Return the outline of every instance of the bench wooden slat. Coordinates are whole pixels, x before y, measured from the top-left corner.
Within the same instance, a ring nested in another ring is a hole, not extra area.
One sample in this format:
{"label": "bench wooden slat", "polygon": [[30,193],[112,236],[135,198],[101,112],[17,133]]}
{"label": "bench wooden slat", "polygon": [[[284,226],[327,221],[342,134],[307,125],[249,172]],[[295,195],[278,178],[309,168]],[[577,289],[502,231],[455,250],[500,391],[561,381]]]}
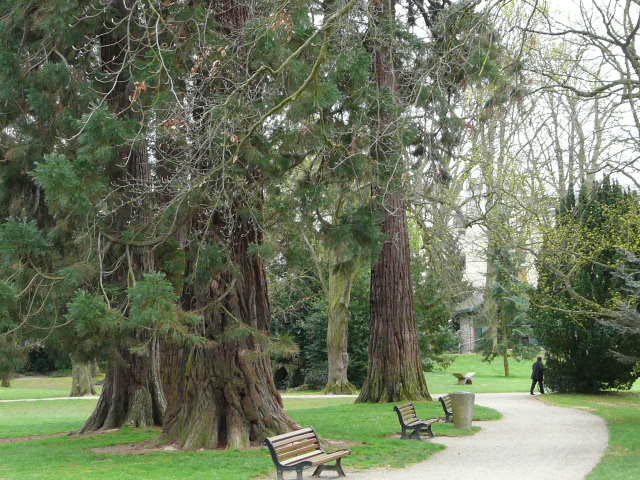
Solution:
{"label": "bench wooden slat", "polygon": [[280,457],[298,449],[306,447],[312,444],[318,444],[317,438],[311,438],[298,442],[292,443],[276,448],[276,451]]}
{"label": "bench wooden slat", "polygon": [[330,453],[325,453],[320,457],[315,457],[311,460],[314,465],[321,464],[319,463],[324,463],[338,459],[350,454],[350,451],[346,450],[341,450],[343,451],[338,451]]}
{"label": "bench wooden slat", "polygon": [[312,451],[321,450],[320,445],[316,442],[314,443],[283,454],[277,456],[284,461],[289,459],[294,458]]}
{"label": "bench wooden slat", "polygon": [[324,454],[323,450],[315,449],[314,450],[294,457],[288,459],[281,462],[283,465],[290,466],[301,462],[306,460],[310,460],[313,457]]}
{"label": "bench wooden slat", "polygon": [[287,439],[281,441],[273,444],[276,449],[278,451],[288,446],[298,442],[305,441],[311,439],[316,439],[316,435],[313,433],[305,434]]}
{"label": "bench wooden slat", "polygon": [[273,444],[274,444],[282,440],[287,439],[291,437],[295,437],[301,435],[305,433],[313,433],[313,429],[311,428],[305,428],[303,429],[297,430],[276,436],[272,437],[269,437],[268,440]]}
{"label": "bench wooden slat", "polygon": [[416,426],[420,424],[424,425],[428,425],[436,423],[440,420],[433,418],[435,419],[427,419],[423,420],[419,419],[416,421],[409,424],[406,424],[407,427],[411,427]]}

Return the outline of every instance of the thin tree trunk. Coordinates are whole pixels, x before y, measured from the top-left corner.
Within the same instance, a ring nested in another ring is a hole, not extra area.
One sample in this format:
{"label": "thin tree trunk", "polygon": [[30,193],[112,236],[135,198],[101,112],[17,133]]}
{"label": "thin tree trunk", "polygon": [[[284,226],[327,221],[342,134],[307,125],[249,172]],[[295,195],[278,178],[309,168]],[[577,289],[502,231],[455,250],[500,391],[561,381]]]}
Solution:
{"label": "thin tree trunk", "polygon": [[72,397],[80,397],[88,395],[95,395],[95,392],[92,375],[92,367],[91,362],[83,362],[71,354],[72,372],[72,383],[70,395]]}
{"label": "thin tree trunk", "polygon": [[495,297],[494,292],[497,283],[500,240],[498,233],[502,227],[500,222],[501,216],[494,212],[499,209],[500,199],[500,192],[496,185],[496,171],[500,171],[498,159],[500,155],[496,150],[496,141],[497,129],[496,120],[489,119],[481,132],[481,150],[484,160],[483,176],[485,187],[487,191],[487,204],[485,208],[489,214],[487,227],[486,270],[484,294],[483,316],[487,326],[485,336],[491,341],[491,354],[498,355],[498,345],[499,327],[498,308]]}
{"label": "thin tree trunk", "polygon": [[509,378],[510,374],[510,369],[508,357],[508,349],[505,348],[505,349],[503,353],[503,360],[504,376]]}
{"label": "thin tree trunk", "polygon": [[328,285],[328,317],[327,340],[328,368],[328,379],[324,391],[328,394],[353,394],[356,390],[355,386],[348,381],[348,372],[349,359],[348,352],[348,326],[350,318],[349,308],[351,291],[355,277],[359,267],[359,262],[352,260],[344,262],[340,257],[340,253],[336,252],[335,261],[329,274]]}
{"label": "thin tree trunk", "polygon": [[493,233],[489,230],[487,244],[487,254],[484,296],[483,314],[487,327],[485,335],[491,342],[491,350],[492,354],[497,354],[498,346],[498,330],[499,322],[497,305],[494,295],[494,289],[496,285],[498,272],[496,263],[497,255],[497,242]]}
{"label": "thin tree trunk", "polygon": [[11,378],[10,374],[7,374],[0,376],[0,387],[9,388],[10,388],[10,382]]}

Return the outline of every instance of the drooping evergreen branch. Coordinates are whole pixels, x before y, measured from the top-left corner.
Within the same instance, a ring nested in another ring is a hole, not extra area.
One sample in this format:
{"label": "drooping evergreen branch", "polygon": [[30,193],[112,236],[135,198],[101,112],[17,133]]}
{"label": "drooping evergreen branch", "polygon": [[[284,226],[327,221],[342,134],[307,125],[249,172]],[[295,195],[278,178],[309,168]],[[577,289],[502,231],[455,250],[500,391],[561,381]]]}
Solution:
{"label": "drooping evergreen branch", "polygon": [[269,65],[264,64],[255,72],[233,92],[228,97],[224,104],[226,105],[245,87],[252,83],[255,79],[264,74],[268,73],[275,77],[284,71],[284,69],[310,45],[320,34],[330,30],[336,21],[351,10],[356,4],[357,0],[350,0],[344,7],[333,14],[324,22],[323,26],[316,31],[274,70]]}

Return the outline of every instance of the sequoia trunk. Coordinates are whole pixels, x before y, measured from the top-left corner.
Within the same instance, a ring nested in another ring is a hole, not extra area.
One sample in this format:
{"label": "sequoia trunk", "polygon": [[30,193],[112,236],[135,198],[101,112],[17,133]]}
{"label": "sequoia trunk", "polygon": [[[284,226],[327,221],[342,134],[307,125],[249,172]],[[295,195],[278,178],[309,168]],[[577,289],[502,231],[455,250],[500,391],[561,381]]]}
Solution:
{"label": "sequoia trunk", "polygon": [[[111,359],[100,398],[95,410],[84,426],[81,432],[122,427],[124,424],[138,427],[162,425],[166,404],[160,372],[160,342],[155,338],[150,338],[144,330],[133,331],[133,337],[141,344],[146,344],[146,351],[134,353],[126,346],[122,346],[115,358]],[[100,55],[102,72],[109,81],[105,82],[105,97],[114,114],[123,119],[144,123],[133,107],[132,93],[127,91],[131,83],[127,62],[127,47],[131,41],[126,32],[118,30],[117,25],[131,14],[132,6],[121,0],[116,0],[111,3],[113,13],[111,29],[105,23],[105,31],[100,37]],[[126,170],[117,170],[114,174],[114,182],[131,181],[139,188],[149,188],[151,172],[146,139],[130,139],[129,143],[120,146],[119,153],[121,165],[126,165]],[[120,268],[113,278],[119,278],[122,284],[131,287],[143,272],[151,272],[155,270],[152,250],[148,247],[133,247],[126,245],[123,253],[126,260],[126,268]],[[125,229],[134,217],[144,226],[150,222],[149,205],[146,200],[141,202],[131,201],[123,211],[121,228]]]}
{"label": "sequoia trunk", "polygon": [[100,397],[94,411],[81,430],[80,434],[97,430],[119,428],[125,425],[140,427],[158,426],[162,425],[166,402],[160,381],[158,344],[152,340],[149,353],[142,355],[134,354],[126,350],[120,351],[120,358],[112,360],[107,372]]}
{"label": "sequoia trunk", "polygon": [[[251,220],[235,217],[230,239],[234,272],[212,272],[210,284],[194,286],[197,305],[204,310],[202,335],[209,339],[208,345],[185,348],[177,352],[174,358],[175,369],[167,391],[169,402],[164,429],[165,439],[185,449],[210,448],[246,448],[252,445],[259,445],[266,437],[282,433],[296,427],[295,423],[284,413],[282,401],[274,383],[270,357],[265,347],[270,327],[270,310],[264,266],[259,256],[249,252],[249,245],[261,244],[262,239],[256,225]],[[223,232],[224,225],[218,225]]]}
{"label": "sequoia trunk", "polygon": [[421,361],[409,269],[410,254],[404,201],[400,192],[387,194],[385,202],[385,217],[383,225],[383,232],[387,238],[380,256],[373,266],[371,285],[371,328],[369,350],[368,374],[357,402],[392,402],[408,399],[431,399],[426,384]]}
{"label": "sequoia trunk", "polygon": [[367,376],[357,402],[391,402],[406,399],[420,400],[430,398],[423,372],[419,347],[410,274],[410,255],[404,196],[402,192],[402,155],[398,153],[402,148],[395,126],[397,119],[390,104],[396,93],[393,52],[395,12],[396,0],[379,0],[374,3],[374,74],[382,101],[377,115],[376,138],[371,154],[378,167],[379,175],[378,184],[386,186],[373,189],[384,218],[382,229],[386,239],[381,252],[373,267],[371,282],[371,327],[369,343],[369,358]]}

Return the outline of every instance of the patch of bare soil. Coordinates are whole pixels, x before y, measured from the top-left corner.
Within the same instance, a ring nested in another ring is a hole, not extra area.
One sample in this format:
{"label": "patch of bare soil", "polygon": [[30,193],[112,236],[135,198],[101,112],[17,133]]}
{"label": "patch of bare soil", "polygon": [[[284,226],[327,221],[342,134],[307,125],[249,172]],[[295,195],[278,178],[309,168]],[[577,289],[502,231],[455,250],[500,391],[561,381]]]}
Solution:
{"label": "patch of bare soil", "polygon": [[67,436],[76,437],[83,437],[100,435],[117,431],[119,429],[110,429],[106,430],[103,430],[80,435],[73,432],[51,433],[53,434],[36,435],[8,438],[0,438],[0,444],[12,443],[26,441],[46,439],[50,438]]}
{"label": "patch of bare soil", "polygon": [[0,438],[0,444],[12,443],[24,441],[37,440],[51,438],[56,437],[67,436],[69,433],[53,433],[55,434],[39,435],[25,436],[21,437],[5,438]]}
{"label": "patch of bare soil", "polygon": [[91,449],[91,452],[95,453],[110,454],[129,454],[134,455],[159,452],[178,452],[179,450],[175,445],[158,445],[157,439],[150,439],[148,440],[134,444],[123,444]]}

